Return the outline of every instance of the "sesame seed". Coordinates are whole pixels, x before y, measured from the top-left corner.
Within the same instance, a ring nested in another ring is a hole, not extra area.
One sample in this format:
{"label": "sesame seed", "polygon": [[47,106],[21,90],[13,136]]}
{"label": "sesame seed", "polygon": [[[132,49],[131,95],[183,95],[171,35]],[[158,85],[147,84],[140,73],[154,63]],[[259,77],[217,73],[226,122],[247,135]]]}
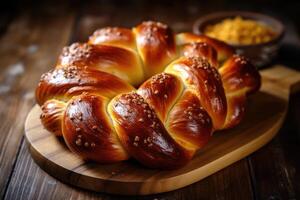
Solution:
{"label": "sesame seed", "polygon": [[168,98],[167,94],[165,94],[164,97],[166,100]]}
{"label": "sesame seed", "polygon": [[149,146],[147,147],[150,147],[154,145],[151,143],[147,145]]}
{"label": "sesame seed", "polygon": [[138,145],[138,143],[134,142],[133,145],[137,147]]}
{"label": "sesame seed", "polygon": [[93,141],[91,144],[91,147],[95,147],[95,143]]}
{"label": "sesame seed", "polygon": [[75,129],[77,133],[78,132],[82,130],[78,127]]}
{"label": "sesame seed", "polygon": [[89,145],[88,141],[87,143],[86,141],[84,144],[85,147],[88,147]]}
{"label": "sesame seed", "polygon": [[160,91],[156,90],[155,89],[154,94],[158,94],[159,92]]}
{"label": "sesame seed", "polygon": [[80,138],[75,141],[75,142],[77,146],[81,146],[82,142],[82,140]]}
{"label": "sesame seed", "polygon": [[134,141],[139,141],[139,136],[135,136]]}
{"label": "sesame seed", "polygon": [[141,118],[137,121],[141,122],[145,121]]}

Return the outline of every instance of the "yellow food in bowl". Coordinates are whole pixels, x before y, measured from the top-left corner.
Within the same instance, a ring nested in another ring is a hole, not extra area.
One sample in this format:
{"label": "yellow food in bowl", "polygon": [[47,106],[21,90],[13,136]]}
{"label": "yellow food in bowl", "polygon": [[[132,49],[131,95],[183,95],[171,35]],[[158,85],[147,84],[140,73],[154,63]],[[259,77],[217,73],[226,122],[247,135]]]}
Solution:
{"label": "yellow food in bowl", "polygon": [[231,44],[238,45],[248,45],[264,43],[268,42],[274,38],[277,34],[269,26],[257,21],[250,19],[244,19],[239,16],[233,18],[227,18],[216,24],[206,26],[204,32],[205,35],[221,40]]}

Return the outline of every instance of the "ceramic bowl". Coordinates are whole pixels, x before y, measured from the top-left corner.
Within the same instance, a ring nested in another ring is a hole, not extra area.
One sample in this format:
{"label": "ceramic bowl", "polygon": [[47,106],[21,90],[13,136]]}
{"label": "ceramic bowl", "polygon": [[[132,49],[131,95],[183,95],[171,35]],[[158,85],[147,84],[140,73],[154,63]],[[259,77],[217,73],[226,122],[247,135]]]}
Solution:
{"label": "ceramic bowl", "polygon": [[194,23],[193,28],[193,32],[196,34],[204,34],[203,31],[207,25],[215,24],[227,18],[233,18],[237,16],[241,16],[242,18],[255,20],[259,22],[263,23],[271,27],[275,31],[276,35],[273,39],[268,42],[250,45],[244,45],[230,44],[236,48],[236,52],[245,56],[252,60],[253,64],[254,64],[258,67],[264,66],[268,64],[277,56],[281,41],[283,37],[284,33],[284,27],[282,23],[278,20],[272,17],[263,14],[251,12],[239,11],[228,11],[226,12],[219,12],[211,14],[201,17]]}

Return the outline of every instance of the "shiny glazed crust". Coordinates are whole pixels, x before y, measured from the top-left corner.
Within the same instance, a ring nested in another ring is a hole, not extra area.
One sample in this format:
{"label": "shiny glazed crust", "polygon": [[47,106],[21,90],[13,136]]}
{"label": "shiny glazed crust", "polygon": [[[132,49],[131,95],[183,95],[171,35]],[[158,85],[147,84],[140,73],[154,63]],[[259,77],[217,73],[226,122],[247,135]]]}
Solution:
{"label": "shiny glazed crust", "polygon": [[247,96],[257,91],[260,86],[260,76],[258,72],[248,59],[234,54],[234,50],[226,44],[202,35],[196,35],[189,33],[174,34],[168,26],[159,22],[144,22],[132,29],[116,27],[108,27],[96,30],[87,43],[76,43],[64,48],[58,60],[56,67],[42,76],[36,91],[36,100],[42,108],[41,120],[45,128],[58,136],[62,136],[69,148],[83,159],[104,163],[116,162],[133,158],[149,168],[174,169],[183,166],[191,159],[197,150],[201,148],[208,142],[214,131],[233,127],[241,121],[244,115]]}

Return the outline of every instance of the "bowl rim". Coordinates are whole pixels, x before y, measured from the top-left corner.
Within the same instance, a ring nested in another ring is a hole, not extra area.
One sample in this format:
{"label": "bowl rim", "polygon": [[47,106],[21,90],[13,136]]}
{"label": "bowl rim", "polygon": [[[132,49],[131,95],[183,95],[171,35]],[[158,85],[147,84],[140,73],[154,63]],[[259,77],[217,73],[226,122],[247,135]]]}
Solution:
{"label": "bowl rim", "polygon": [[[238,44],[233,44],[226,42],[230,45],[236,48],[248,48],[261,47],[265,46],[272,45],[280,41],[283,37],[285,33],[285,28],[282,22],[275,18],[271,16],[260,13],[248,11],[237,11],[233,10],[235,11],[224,11],[214,12],[200,17],[194,22],[193,27],[193,32],[196,34],[204,34],[201,30],[202,26],[209,21],[212,21],[217,19],[221,20],[230,17],[239,16],[256,20],[258,21],[259,20],[263,21],[268,25],[273,28],[275,28],[274,24],[276,24],[277,29],[276,27],[277,36],[270,40],[271,41],[255,44],[250,44],[246,45]],[[268,21],[270,21],[273,23],[268,23]]]}

